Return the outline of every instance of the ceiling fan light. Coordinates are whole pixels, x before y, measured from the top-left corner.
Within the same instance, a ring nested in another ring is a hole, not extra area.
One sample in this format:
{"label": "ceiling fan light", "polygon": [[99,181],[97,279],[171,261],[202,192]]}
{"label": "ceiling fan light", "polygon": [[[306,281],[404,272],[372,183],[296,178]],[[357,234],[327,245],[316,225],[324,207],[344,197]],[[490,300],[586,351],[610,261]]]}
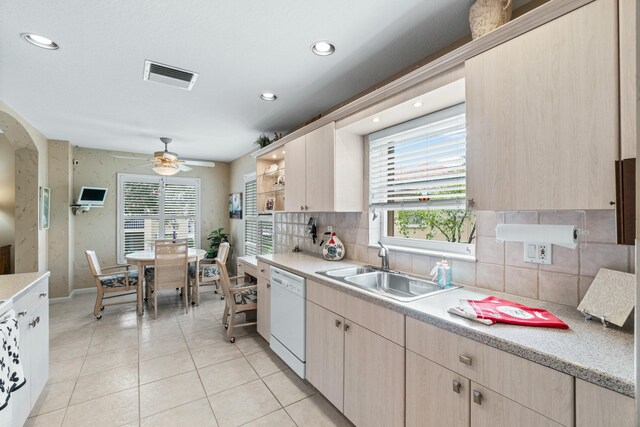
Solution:
{"label": "ceiling fan light", "polygon": [[161,165],[152,168],[153,171],[160,175],[167,176],[171,176],[177,174],[180,170],[177,166],[165,165]]}

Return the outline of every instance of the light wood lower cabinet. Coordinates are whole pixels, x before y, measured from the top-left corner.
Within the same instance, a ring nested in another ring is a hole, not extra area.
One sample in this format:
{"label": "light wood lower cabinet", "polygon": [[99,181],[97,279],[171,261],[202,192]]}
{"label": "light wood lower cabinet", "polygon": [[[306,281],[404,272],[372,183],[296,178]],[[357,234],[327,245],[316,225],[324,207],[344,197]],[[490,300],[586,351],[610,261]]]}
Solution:
{"label": "light wood lower cabinet", "polygon": [[261,276],[258,276],[257,281],[257,290],[258,294],[257,307],[257,331],[262,337],[268,341],[270,340],[271,301],[271,286],[270,281]]}
{"label": "light wood lower cabinet", "polygon": [[404,348],[342,316],[307,300],[307,356],[306,365],[307,379],[335,406],[340,410],[357,426],[390,427],[404,425],[405,402],[404,395],[405,361]]}
{"label": "light wood lower cabinet", "polygon": [[345,318],[344,395],[344,413],[356,426],[378,426],[382,427],[403,426],[405,402],[404,398],[405,356],[404,348]]}
{"label": "light wood lower cabinet", "polygon": [[337,408],[342,412],[344,391],[343,385],[344,371],[344,334],[343,330],[344,318],[312,302],[307,301],[306,364],[306,372],[307,380],[312,384]]}
{"label": "light wood lower cabinet", "polygon": [[576,427],[598,427],[605,426],[628,427],[636,426],[636,406],[635,399],[631,398],[582,380],[576,379]]}
{"label": "light wood lower cabinet", "polygon": [[[470,427],[508,427],[512,426],[525,427],[562,427],[562,425],[528,408],[472,381],[471,386],[471,400]],[[532,387],[532,385],[525,384],[521,384],[522,387]],[[537,390],[542,394],[546,390]]]}
{"label": "light wood lower cabinet", "polygon": [[470,381],[464,377],[412,352],[407,350],[406,355],[406,427],[438,426],[459,427],[469,427],[470,419],[469,405],[470,401]]}

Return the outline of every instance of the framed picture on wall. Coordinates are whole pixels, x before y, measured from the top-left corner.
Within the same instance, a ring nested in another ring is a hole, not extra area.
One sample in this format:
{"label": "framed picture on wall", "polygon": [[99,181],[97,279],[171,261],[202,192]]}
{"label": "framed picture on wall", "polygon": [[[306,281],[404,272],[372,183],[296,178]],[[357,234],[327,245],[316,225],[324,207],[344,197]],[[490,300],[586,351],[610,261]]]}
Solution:
{"label": "framed picture on wall", "polygon": [[232,219],[242,219],[242,193],[234,193],[229,195],[229,217]]}
{"label": "framed picture on wall", "polygon": [[39,218],[40,216],[39,227],[41,229],[49,229],[50,219],[50,204],[51,190],[46,187],[40,187],[39,196],[39,203],[40,209]]}

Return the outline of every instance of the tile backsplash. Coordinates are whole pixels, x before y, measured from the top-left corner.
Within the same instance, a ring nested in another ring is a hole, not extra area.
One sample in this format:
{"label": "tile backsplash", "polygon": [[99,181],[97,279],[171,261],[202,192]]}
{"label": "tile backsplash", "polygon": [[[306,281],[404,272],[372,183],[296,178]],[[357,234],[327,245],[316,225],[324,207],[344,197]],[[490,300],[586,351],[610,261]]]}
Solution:
{"label": "tile backsplash", "polygon": [[[616,239],[615,211],[611,210],[586,211],[587,245],[573,250],[554,245],[551,265],[541,265],[523,262],[523,244],[516,242],[497,242],[495,238],[495,228],[498,223],[553,224],[580,224],[580,213],[573,211],[549,212],[511,212],[501,213],[485,211],[477,212],[476,262],[457,260],[451,261],[454,282],[576,307],[583,297],[598,271],[602,267],[628,272],[634,272],[635,246],[615,245]],[[275,213],[275,253],[290,252],[296,244],[306,253],[321,254],[322,249],[319,245],[327,226],[331,225],[345,245],[346,251],[345,258],[375,265],[380,263],[376,248],[368,247],[369,233],[368,213]],[[440,258],[391,250],[390,268],[427,277],[431,269]],[[315,246],[305,229],[310,217],[316,218],[318,238]]]}

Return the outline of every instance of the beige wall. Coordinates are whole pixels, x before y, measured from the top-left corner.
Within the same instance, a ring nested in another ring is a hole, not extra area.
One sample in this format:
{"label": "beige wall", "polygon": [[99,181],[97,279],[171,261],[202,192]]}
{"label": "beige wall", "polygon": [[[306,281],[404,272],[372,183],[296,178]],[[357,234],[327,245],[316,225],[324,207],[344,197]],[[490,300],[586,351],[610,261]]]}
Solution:
{"label": "beige wall", "polygon": [[49,279],[50,296],[54,298],[68,296],[73,288],[73,273],[72,266],[74,246],[73,241],[73,229],[74,217],[71,213],[70,205],[72,201],[72,163],[73,147],[68,141],[49,141],[48,154],[49,186],[51,193],[51,210],[49,236],[49,249],[48,264],[51,275]]}
{"label": "beige wall", "polygon": [[[74,272],[73,283],[75,289],[94,286],[88,267],[84,251],[89,248],[96,251],[101,263],[106,266],[116,264],[117,178],[117,173],[133,173],[155,175],[149,167],[136,167],[146,162],[145,158],[135,159],[120,159],[113,156],[133,156],[133,154],[75,147],[73,151],[73,158],[80,164],[73,166],[73,198],[77,197],[79,191],[82,186],[90,186],[105,187],[109,189],[104,208],[93,208],[87,213],[77,215],[74,219],[74,245],[73,264]],[[229,229],[228,204],[229,184],[229,163],[217,162],[214,168],[195,167],[189,172],[181,172],[176,176],[201,178],[201,248],[207,248],[209,243],[206,238],[210,231],[218,227]]]}
{"label": "beige wall", "polygon": [[[230,193],[235,193],[237,192],[244,193],[244,175],[248,173],[255,172],[256,168],[256,163],[255,159],[250,153],[234,160],[230,164]],[[231,253],[231,268],[235,271],[235,258],[244,255],[244,211],[243,214],[243,219],[230,219],[230,228],[226,231],[230,234],[230,238],[233,249]]]}
{"label": "beige wall", "polygon": [[15,245],[15,156],[13,147],[4,134],[0,134],[0,247],[7,245],[11,245],[11,272],[13,272],[14,253]]}

